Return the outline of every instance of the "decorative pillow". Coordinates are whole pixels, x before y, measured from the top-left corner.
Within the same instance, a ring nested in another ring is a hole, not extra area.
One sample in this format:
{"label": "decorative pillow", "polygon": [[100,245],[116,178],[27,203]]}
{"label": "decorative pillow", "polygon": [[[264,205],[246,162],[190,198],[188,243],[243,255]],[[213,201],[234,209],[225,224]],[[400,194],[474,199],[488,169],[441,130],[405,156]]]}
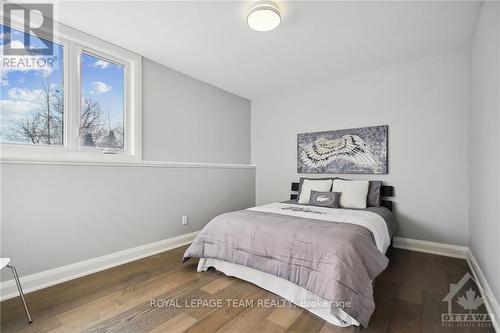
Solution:
{"label": "decorative pillow", "polygon": [[332,180],[330,179],[317,180],[309,179],[304,179],[301,186],[298,201],[299,204],[309,204],[310,194],[311,190],[322,192],[326,192],[331,190],[332,186]]}
{"label": "decorative pillow", "polygon": [[368,181],[358,180],[345,180],[335,179],[333,182],[333,187],[332,191],[339,192],[341,193],[340,202],[340,206],[346,208],[366,208],[367,204],[367,198],[369,183]]}
{"label": "decorative pillow", "polygon": [[310,193],[310,196],[309,205],[314,206],[318,206],[332,208],[339,208],[340,206],[340,201],[341,193],[339,192],[320,192],[312,190]]}

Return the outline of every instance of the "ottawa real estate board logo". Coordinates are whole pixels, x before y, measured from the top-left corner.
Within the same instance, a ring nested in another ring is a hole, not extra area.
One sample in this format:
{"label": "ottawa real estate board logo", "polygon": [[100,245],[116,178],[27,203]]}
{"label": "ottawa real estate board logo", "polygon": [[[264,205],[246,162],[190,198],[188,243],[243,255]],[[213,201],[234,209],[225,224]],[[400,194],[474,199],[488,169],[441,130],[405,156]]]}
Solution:
{"label": "ottawa real estate board logo", "polygon": [[481,294],[491,300],[494,300],[483,289],[479,290],[479,285],[474,279],[468,271],[458,282],[450,285],[450,292],[441,300],[448,303],[448,312],[441,314],[442,327],[492,327],[494,320],[493,315],[487,312],[484,299]]}

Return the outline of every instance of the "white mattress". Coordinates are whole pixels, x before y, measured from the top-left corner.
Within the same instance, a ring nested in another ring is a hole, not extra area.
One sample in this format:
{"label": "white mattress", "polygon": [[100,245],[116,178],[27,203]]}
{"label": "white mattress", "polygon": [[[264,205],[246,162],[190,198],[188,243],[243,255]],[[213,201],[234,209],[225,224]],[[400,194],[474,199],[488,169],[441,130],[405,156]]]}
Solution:
{"label": "white mattress", "polygon": [[198,272],[205,271],[211,267],[229,276],[233,276],[252,283],[262,288],[274,293],[295,304],[309,311],[330,323],[338,326],[345,327],[353,325],[360,326],[357,321],[341,309],[336,307],[332,307],[328,301],[299,286],[279,277],[252,268],[216,259],[208,258],[200,258],[197,270]]}

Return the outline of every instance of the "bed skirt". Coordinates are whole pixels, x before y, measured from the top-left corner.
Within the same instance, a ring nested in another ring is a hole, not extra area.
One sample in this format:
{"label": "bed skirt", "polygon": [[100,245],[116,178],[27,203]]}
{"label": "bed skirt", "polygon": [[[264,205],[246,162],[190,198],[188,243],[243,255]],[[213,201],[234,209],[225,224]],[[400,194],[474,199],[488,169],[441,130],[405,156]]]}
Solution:
{"label": "bed skirt", "polygon": [[198,272],[205,271],[209,268],[212,267],[228,276],[232,276],[250,282],[283,298],[290,302],[307,310],[334,325],[342,327],[347,327],[352,325],[359,326],[358,322],[340,308],[331,306],[329,302],[307,290],[284,279],[252,268],[216,259],[208,258],[200,258],[197,268]]}

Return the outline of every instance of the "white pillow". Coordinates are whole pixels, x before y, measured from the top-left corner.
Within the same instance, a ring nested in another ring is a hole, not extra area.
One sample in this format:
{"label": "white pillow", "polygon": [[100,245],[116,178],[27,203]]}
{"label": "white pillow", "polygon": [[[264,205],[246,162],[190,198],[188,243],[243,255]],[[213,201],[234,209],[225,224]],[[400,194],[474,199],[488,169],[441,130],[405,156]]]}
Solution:
{"label": "white pillow", "polygon": [[332,179],[322,180],[316,180],[304,179],[301,189],[300,195],[298,201],[299,204],[309,204],[310,194],[312,190],[320,192],[327,192],[331,190],[332,184]]}
{"label": "white pillow", "polygon": [[369,185],[369,181],[357,180],[343,180],[335,179],[333,182],[333,187],[332,191],[337,192],[341,192],[340,199],[340,206],[346,208],[366,208],[367,204],[367,197]]}

